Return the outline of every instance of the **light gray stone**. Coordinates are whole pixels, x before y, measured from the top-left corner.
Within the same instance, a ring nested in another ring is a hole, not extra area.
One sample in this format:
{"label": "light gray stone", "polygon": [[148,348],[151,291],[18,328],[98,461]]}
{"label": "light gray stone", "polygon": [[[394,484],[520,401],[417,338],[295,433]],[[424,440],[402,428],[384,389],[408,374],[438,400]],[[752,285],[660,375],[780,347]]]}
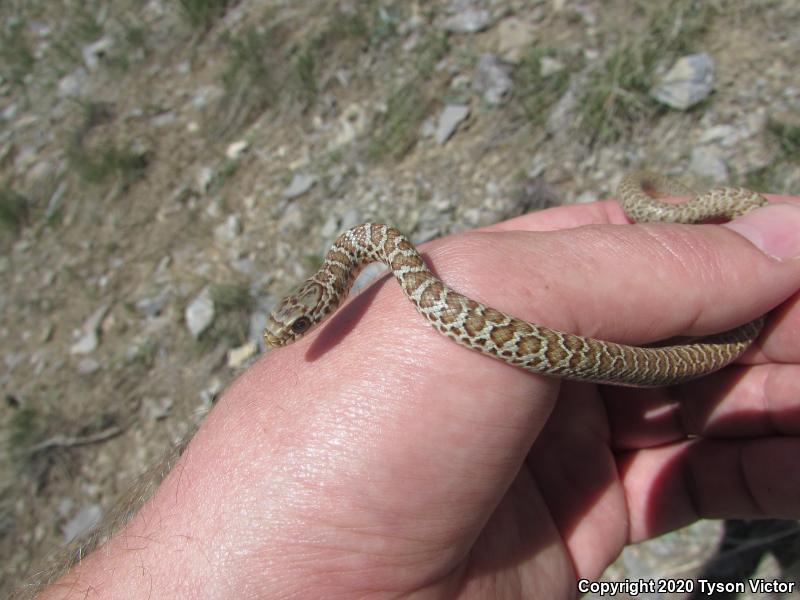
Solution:
{"label": "light gray stone", "polygon": [[685,110],[707,98],[713,89],[714,81],[714,65],[712,57],[706,53],[700,53],[685,56],[679,59],[651,91],[651,96],[661,103],[679,110]]}
{"label": "light gray stone", "polygon": [[472,81],[472,89],[477,93],[481,94],[485,102],[492,106],[501,105],[508,97],[514,85],[510,75],[510,67],[495,55],[490,53],[484,53],[480,57],[476,66]]}
{"label": "light gray stone", "polygon": [[87,376],[92,374],[96,372],[100,369],[100,365],[99,361],[91,357],[87,357],[82,359],[78,362],[77,369],[78,374],[83,376]]}
{"label": "light gray stone", "polygon": [[58,83],[57,90],[58,96],[62,98],[71,98],[83,96],[86,88],[88,77],[88,73],[82,68],[80,68],[61,78]]}
{"label": "light gray stone", "polygon": [[492,21],[491,13],[487,10],[473,7],[469,7],[458,11],[454,14],[444,19],[441,23],[441,27],[445,30],[454,33],[474,33],[485,30],[491,25]]}
{"label": "light gray stone", "polygon": [[691,171],[700,176],[709,179],[717,184],[721,184],[726,183],[729,179],[729,174],[727,166],[725,162],[718,152],[710,148],[702,147],[692,149],[690,167]]}
{"label": "light gray stone", "polygon": [[231,143],[226,149],[225,153],[227,158],[231,160],[237,160],[246,152],[249,147],[249,142],[245,140],[238,140],[238,141]]}
{"label": "light gray stone", "polygon": [[108,55],[113,48],[114,44],[114,40],[109,36],[104,36],[99,39],[83,47],[82,51],[82,55],[87,68],[91,71],[95,71],[99,68],[101,60]]}
{"label": "light gray stone", "polygon": [[74,355],[79,355],[88,354],[94,351],[99,344],[99,337],[98,333],[99,327],[109,308],[109,304],[105,304],[100,307],[86,319],[82,328],[82,333],[76,342],[70,347],[70,353]]}
{"label": "light gray stone", "polygon": [[283,192],[283,197],[287,199],[292,199],[300,196],[308,192],[316,183],[316,178],[311,175],[303,173],[295,173],[288,187]]}
{"label": "light gray stone", "polygon": [[467,118],[470,112],[469,106],[465,105],[446,105],[439,117],[435,138],[438,145],[443,145],[454,133],[460,123]]}
{"label": "light gray stone", "polygon": [[84,536],[95,528],[100,522],[103,515],[103,511],[101,506],[97,504],[89,504],[81,508],[75,516],[62,527],[62,534],[64,543],[67,544],[80,537]]}
{"label": "light gray stone", "polygon": [[215,309],[213,301],[210,294],[210,288],[206,286],[185,309],[185,317],[186,323],[191,335],[196,339],[210,326],[214,319],[215,313]]}
{"label": "light gray stone", "polygon": [[228,216],[224,222],[216,226],[213,234],[216,242],[221,245],[229,244],[238,238],[242,231],[242,227],[241,218],[236,214],[232,214]]}

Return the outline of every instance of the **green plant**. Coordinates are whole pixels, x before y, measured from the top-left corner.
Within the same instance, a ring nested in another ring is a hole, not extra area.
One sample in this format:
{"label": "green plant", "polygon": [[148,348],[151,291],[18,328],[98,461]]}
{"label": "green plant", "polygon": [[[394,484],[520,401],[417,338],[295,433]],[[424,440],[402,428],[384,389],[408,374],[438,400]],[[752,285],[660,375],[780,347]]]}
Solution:
{"label": "green plant", "polygon": [[7,187],[0,187],[0,226],[10,232],[17,233],[21,227],[25,225],[29,216],[29,205],[27,199],[21,195]]}
{"label": "green plant", "polygon": [[246,341],[248,337],[250,313],[254,306],[254,301],[251,295],[247,284],[213,284],[210,288],[210,295],[215,307],[215,315],[214,320],[207,330],[202,333],[199,340],[199,350],[205,353],[221,343],[230,346],[240,345]]}
{"label": "green plant", "polygon": [[24,469],[28,462],[31,447],[41,439],[44,433],[44,425],[42,417],[37,410],[29,406],[24,406],[13,412],[8,423],[7,452],[12,463],[17,465],[19,469]]}
{"label": "green plant", "polygon": [[655,116],[660,107],[647,95],[653,85],[656,67],[659,62],[693,50],[701,36],[705,33],[715,10],[713,4],[694,0],[672,0],[667,2],[638,2],[634,12],[644,23],[644,27],[631,27],[631,23],[625,22],[625,32],[620,34],[622,39],[615,49],[589,77],[579,101],[583,129],[594,142],[613,141],[625,133],[632,124]]}
{"label": "green plant", "polygon": [[228,38],[229,52],[228,63],[222,75],[222,81],[225,92],[224,106],[230,111],[223,117],[223,129],[235,128],[248,124],[265,110],[274,105],[278,99],[284,77],[280,70],[281,61],[277,58],[281,51],[284,35],[278,26],[269,26],[260,28],[250,27],[234,37]]}
{"label": "green plant", "polygon": [[429,102],[417,82],[411,82],[401,87],[388,99],[386,112],[376,118],[373,124],[373,135],[370,147],[372,157],[380,160],[384,158],[401,159],[416,143],[419,129],[429,110]]}
{"label": "green plant", "polygon": [[24,25],[22,21],[16,21],[7,24],[0,33],[0,72],[4,78],[17,85],[21,85],[24,81],[25,76],[33,70],[35,59],[24,36]]}
{"label": "green plant", "polygon": [[206,31],[212,26],[214,22],[224,14],[232,0],[179,0],[182,14],[192,27],[198,28]]}
{"label": "green plant", "polygon": [[534,48],[526,54],[515,68],[514,73],[515,88],[514,93],[514,104],[522,115],[527,121],[538,125],[545,121],[550,107],[558,101],[565,92],[569,84],[570,74],[571,69],[566,68],[547,74],[543,74],[542,65],[542,60],[546,58],[561,59],[555,51],[547,48]]}
{"label": "green plant", "polygon": [[76,2],[68,5],[69,18],[64,21],[65,27],[55,39],[49,55],[53,63],[61,66],[62,70],[70,69],[76,64],[83,64],[83,58],[81,49],[86,45],[99,39],[103,34],[103,27],[97,19],[99,8],[97,2]]}
{"label": "green plant", "polygon": [[142,178],[149,163],[149,156],[145,153],[118,147],[111,143],[105,143],[93,148],[86,148],[80,139],[75,139],[68,148],[67,156],[71,165],[83,179],[90,183],[101,184],[106,182],[113,177],[117,178],[126,186]]}
{"label": "green plant", "polygon": [[796,161],[800,160],[800,123],[773,117],[767,121],[767,129],[777,140],[782,155],[781,159]]}

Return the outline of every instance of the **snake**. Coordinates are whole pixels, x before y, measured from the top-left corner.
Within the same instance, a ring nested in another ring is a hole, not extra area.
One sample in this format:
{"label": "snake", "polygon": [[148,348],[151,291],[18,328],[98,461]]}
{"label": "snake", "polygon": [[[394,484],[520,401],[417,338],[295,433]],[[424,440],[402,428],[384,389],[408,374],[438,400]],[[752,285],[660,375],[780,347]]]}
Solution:
{"label": "snake", "polygon": [[[635,387],[657,387],[678,384],[719,370],[737,359],[759,336],[764,324],[763,316],[732,329],[679,344],[633,346],[571,334],[520,319],[467,297],[449,287],[432,273],[411,241],[396,228],[386,224],[364,223],[345,231],[333,242],[320,268],[294,291],[276,304],[267,317],[263,340],[272,348],[285,346],[305,336],[334,312],[345,300],[357,275],[368,263],[381,262],[387,266],[404,293],[424,319],[442,334],[461,345],[530,372],[568,380]],[[768,203],[762,195],[742,187],[717,187],[698,195],[690,188],[658,173],[641,170],[623,176],[618,188],[618,202],[632,222],[699,223],[713,219],[733,219]],[[682,203],[663,202],[663,197],[690,197]]]}

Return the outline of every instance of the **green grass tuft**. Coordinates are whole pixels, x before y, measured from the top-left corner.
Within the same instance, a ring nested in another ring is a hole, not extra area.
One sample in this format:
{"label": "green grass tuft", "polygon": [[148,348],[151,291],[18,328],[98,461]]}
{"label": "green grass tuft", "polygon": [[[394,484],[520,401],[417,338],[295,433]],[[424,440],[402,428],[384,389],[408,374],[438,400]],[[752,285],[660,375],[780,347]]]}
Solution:
{"label": "green grass tuft", "polygon": [[231,3],[231,0],[179,0],[182,14],[192,27],[206,31],[211,27],[216,20],[223,16],[228,7]]}
{"label": "green grass tuft", "polygon": [[[526,54],[515,68],[514,73],[515,88],[514,93],[514,104],[525,119],[532,124],[539,125],[545,121],[550,109],[562,96],[566,91],[569,84],[571,68],[568,67],[568,63],[553,50],[545,48],[534,48]],[[542,61],[545,58],[561,59],[565,64],[565,68],[546,76],[542,74]]]}
{"label": "green grass tuft", "polygon": [[613,141],[627,133],[634,124],[654,117],[661,108],[648,94],[655,82],[656,67],[662,61],[671,61],[683,54],[695,51],[702,36],[706,31],[715,10],[714,5],[694,0],[672,0],[659,3],[637,3],[638,15],[644,22],[644,27],[632,27],[627,22],[623,38],[600,68],[591,73],[579,102],[582,119],[582,128],[593,142]]}
{"label": "green grass tuft", "polygon": [[429,103],[419,84],[411,82],[398,89],[388,100],[386,112],[376,117],[372,127],[373,135],[370,147],[371,157],[378,160],[389,158],[396,160],[400,159],[412,149],[417,140],[419,129],[429,111]]}
{"label": "green grass tuft", "polygon": [[24,34],[24,25],[22,21],[16,21],[5,25],[0,32],[0,73],[7,80],[16,85],[22,85],[26,76],[32,71],[35,64],[35,58],[30,49]]}
{"label": "green grass tuft", "polygon": [[29,205],[27,199],[23,196],[8,188],[2,187],[0,190],[0,227],[15,234],[28,222],[29,212]]}

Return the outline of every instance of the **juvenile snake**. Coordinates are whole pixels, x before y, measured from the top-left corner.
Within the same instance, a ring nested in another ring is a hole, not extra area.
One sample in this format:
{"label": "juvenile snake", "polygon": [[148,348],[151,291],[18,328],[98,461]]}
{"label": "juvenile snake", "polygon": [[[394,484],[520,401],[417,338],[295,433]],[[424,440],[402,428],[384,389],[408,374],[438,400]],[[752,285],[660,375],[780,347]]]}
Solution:
{"label": "juvenile snake", "polygon": [[[264,333],[266,343],[275,348],[297,340],[330,315],[345,299],[356,276],[365,265],[377,261],[386,264],[420,314],[444,335],[462,345],[532,372],[566,379],[618,385],[649,387],[670,385],[701,376],[722,368],[740,356],[758,336],[763,326],[763,317],[733,329],[685,344],[656,347],[635,347],[573,335],[521,320],[468,298],[453,290],[432,274],[411,242],[399,230],[387,225],[366,223],[340,234],[328,252],[320,269],[290,295],[277,304],[269,316]],[[716,188],[698,196],[690,189],[655,173],[641,171],[625,176],[618,189],[619,200],[628,217],[637,222],[655,221],[678,223],[695,223],[714,218],[732,219],[768,203],[761,195],[742,188]],[[663,203],[656,198],[664,196],[691,196],[692,200],[679,204]]]}

